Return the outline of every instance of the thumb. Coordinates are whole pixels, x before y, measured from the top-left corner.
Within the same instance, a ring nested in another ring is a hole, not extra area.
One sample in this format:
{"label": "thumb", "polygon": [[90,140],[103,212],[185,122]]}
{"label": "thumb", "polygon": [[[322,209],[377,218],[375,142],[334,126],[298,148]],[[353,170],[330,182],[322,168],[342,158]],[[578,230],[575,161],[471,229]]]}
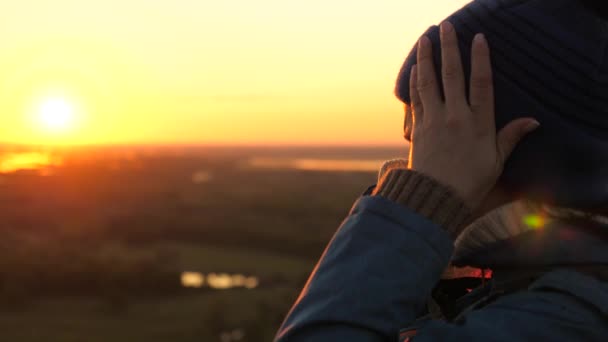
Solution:
{"label": "thumb", "polygon": [[516,146],[523,137],[537,128],[541,124],[533,118],[521,118],[512,121],[500,130],[497,136],[497,144],[499,160],[504,164],[509,157]]}

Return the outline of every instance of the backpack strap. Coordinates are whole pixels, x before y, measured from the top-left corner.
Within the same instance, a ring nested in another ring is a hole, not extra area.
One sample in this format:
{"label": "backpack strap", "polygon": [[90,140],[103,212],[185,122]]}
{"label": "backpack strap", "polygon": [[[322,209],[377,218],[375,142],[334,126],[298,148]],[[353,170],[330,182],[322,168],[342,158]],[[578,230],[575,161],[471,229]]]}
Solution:
{"label": "backpack strap", "polygon": [[500,297],[506,295],[526,290],[529,286],[546,273],[546,271],[538,271],[519,271],[505,276],[501,276],[500,272],[495,272],[495,277],[484,285],[474,291],[472,291],[470,295],[462,297],[456,300],[454,306],[453,311],[449,320],[455,322],[461,321],[470,312],[484,307],[493,302]]}
{"label": "backpack strap", "polygon": [[[435,308],[433,317],[456,322],[463,319],[466,314],[474,310],[482,308],[502,296],[526,290],[538,279],[548,273],[560,269],[567,269],[591,276],[603,282],[608,282],[608,265],[575,265],[577,266],[541,268],[515,269],[494,269],[492,280],[483,282],[483,279],[460,278],[441,281],[433,293],[433,300],[440,309],[440,316]],[[474,289],[467,293],[465,288]],[[470,287],[477,282],[478,287]]]}
{"label": "backpack strap", "polygon": [[480,309],[486,306],[502,296],[526,290],[537,280],[548,273],[561,269],[572,270],[595,278],[603,282],[608,282],[608,265],[574,265],[576,266],[526,269],[493,269],[492,278],[488,280],[484,277],[467,277],[441,280],[435,288],[427,304],[427,312],[408,327],[400,330],[398,341],[402,342],[408,341],[416,334],[419,327],[429,320],[438,319],[456,323],[463,321],[466,315],[472,311]]}

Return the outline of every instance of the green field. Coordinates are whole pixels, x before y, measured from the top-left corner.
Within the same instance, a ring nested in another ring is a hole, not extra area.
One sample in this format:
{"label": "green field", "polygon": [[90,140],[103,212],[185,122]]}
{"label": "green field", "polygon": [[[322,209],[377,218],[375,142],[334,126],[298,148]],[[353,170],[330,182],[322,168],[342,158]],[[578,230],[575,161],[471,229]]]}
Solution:
{"label": "green field", "polygon": [[[294,283],[302,280],[314,265],[314,261],[260,252],[173,244],[161,248],[179,251],[178,266],[184,270],[233,272],[256,274],[261,278],[281,276],[290,281],[266,288],[223,290],[205,290],[175,295],[128,299],[117,302],[112,298],[78,297],[47,298],[28,303],[25,307],[0,312],[0,334],[5,341],[205,341],[219,340],[221,332],[241,329],[247,332],[247,340],[266,341],[271,339],[283,315],[297,296],[298,288]],[[153,246],[150,251],[134,248],[135,253],[141,255],[156,252]]]}
{"label": "green field", "polygon": [[[241,341],[267,341],[271,339],[285,314],[296,298],[323,249],[359,194],[375,181],[375,172],[302,170],[283,168],[254,169],[245,164],[250,157],[281,158],[288,156],[324,159],[378,159],[398,156],[399,151],[378,149],[299,149],[240,149],[130,151],[114,150],[60,151],[64,163],[43,174],[31,170],[0,175],[0,232],[4,236],[0,241],[0,341],[221,341],[222,334],[233,332]],[[183,271],[210,273],[242,274],[259,278],[259,287],[252,289],[238,288],[219,290],[207,287],[192,289],[181,287],[180,276]]]}

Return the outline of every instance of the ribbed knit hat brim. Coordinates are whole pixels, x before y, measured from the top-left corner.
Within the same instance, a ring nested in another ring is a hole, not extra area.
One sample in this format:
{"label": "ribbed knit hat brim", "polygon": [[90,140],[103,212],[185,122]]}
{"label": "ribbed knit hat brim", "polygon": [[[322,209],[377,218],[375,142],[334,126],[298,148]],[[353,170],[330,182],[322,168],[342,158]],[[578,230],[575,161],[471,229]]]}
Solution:
{"label": "ribbed knit hat brim", "polygon": [[[470,69],[470,52],[473,36],[480,32],[486,34],[491,50],[495,93],[497,130],[517,117],[534,116],[542,126],[519,144],[507,164],[499,184],[516,193],[522,193],[531,198],[557,205],[590,209],[608,207],[608,68],[606,50],[608,46],[608,23],[584,7],[577,0],[478,0],[470,3],[446,19],[454,25],[459,37],[460,47],[468,89]],[[414,47],[402,67],[396,86],[396,94],[404,103],[409,103],[409,76],[411,67],[416,63],[416,47]],[[441,70],[439,30],[437,26],[433,26],[425,33],[433,43],[436,70]]]}

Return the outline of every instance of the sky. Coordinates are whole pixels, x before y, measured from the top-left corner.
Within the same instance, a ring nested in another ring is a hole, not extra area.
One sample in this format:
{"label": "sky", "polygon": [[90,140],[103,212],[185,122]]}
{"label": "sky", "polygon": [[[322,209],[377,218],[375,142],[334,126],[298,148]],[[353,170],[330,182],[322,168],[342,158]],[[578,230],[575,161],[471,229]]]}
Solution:
{"label": "sky", "polygon": [[0,142],[24,144],[156,144],[353,145],[396,145],[402,143],[402,106],[393,94],[394,82],[401,64],[416,41],[425,30],[468,2],[460,0],[380,0],[370,1],[336,0],[214,0],[38,0],[0,1]]}

